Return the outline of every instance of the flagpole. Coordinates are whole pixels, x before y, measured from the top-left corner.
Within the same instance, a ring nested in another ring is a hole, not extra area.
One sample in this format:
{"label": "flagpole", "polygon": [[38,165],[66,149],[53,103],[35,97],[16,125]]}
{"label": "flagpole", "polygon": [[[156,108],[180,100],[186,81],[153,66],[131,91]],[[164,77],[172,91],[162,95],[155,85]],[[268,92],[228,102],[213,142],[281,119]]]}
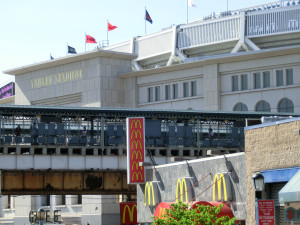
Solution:
{"label": "flagpole", "polygon": [[107,47],[109,45],[108,36],[108,22],[109,22],[107,18],[107,27],[106,25],[107,29]]}
{"label": "flagpole", "polygon": [[186,0],[187,4],[187,25],[188,23],[188,0]]}
{"label": "flagpole", "polygon": [[86,51],[86,32],[85,34],[85,53]]}
{"label": "flagpole", "polygon": [[[145,36],[146,34],[146,18],[143,18],[145,19]],[[146,17],[146,5],[145,7],[145,17]]]}

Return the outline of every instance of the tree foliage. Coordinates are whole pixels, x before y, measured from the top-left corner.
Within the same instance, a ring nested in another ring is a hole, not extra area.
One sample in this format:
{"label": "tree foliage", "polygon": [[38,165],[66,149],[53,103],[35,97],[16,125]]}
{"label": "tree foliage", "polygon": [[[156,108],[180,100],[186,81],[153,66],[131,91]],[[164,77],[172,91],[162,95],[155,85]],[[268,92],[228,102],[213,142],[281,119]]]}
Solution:
{"label": "tree foliage", "polygon": [[160,218],[154,217],[155,220],[153,224],[154,225],[208,225],[216,224],[217,225],[233,225],[236,218],[229,218],[228,216],[224,216],[219,218],[217,216],[221,210],[222,204],[218,207],[214,207],[207,205],[198,205],[198,209],[190,208],[189,209],[189,205],[181,202],[175,204],[171,204],[171,209],[166,209],[164,215]]}

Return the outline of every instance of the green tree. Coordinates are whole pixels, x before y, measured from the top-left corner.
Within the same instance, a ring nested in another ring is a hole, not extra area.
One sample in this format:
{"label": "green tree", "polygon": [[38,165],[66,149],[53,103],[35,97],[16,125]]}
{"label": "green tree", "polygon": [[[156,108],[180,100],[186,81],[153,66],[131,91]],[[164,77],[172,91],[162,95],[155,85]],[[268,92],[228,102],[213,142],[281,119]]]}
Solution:
{"label": "green tree", "polygon": [[236,218],[229,218],[228,216],[224,216],[219,218],[217,216],[221,210],[222,204],[218,207],[207,206],[203,205],[198,205],[198,209],[190,208],[187,204],[180,202],[175,204],[171,204],[171,209],[166,209],[164,215],[160,218],[154,217],[155,220],[153,224],[154,225],[208,225],[216,224],[217,225],[233,225]]}

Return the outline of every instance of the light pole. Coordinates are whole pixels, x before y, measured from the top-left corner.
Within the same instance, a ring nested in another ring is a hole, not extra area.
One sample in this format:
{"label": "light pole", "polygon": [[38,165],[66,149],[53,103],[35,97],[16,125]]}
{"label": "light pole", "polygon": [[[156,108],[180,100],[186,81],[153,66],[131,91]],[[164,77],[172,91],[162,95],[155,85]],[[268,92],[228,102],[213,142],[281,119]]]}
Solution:
{"label": "light pole", "polygon": [[262,198],[262,192],[264,189],[264,177],[260,172],[253,174],[252,179],[253,187],[255,191],[255,213],[256,223],[257,225],[259,224],[258,211],[258,200]]}

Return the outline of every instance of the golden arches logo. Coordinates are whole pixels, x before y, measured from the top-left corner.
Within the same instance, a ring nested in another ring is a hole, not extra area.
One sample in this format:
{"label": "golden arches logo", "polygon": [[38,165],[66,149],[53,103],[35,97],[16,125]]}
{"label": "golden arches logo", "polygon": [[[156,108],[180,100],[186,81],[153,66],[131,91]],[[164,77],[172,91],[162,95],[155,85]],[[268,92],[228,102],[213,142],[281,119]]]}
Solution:
{"label": "golden arches logo", "polygon": [[[189,202],[188,195],[188,190],[186,180],[184,177],[181,181],[180,177],[177,181],[176,192],[176,202],[178,202],[179,201],[179,197],[180,197],[180,201],[182,201],[183,203],[183,197],[185,194],[185,202]],[[180,192],[180,196],[179,194]]]}
{"label": "golden arches logo", "polygon": [[142,158],[142,153],[139,151],[133,151],[132,154],[131,159],[133,160],[135,154],[135,158],[137,161],[138,157],[138,155],[141,160]]}
{"label": "golden arches logo", "polygon": [[133,139],[134,135],[136,139],[137,139],[139,135],[139,139],[142,139],[142,135],[140,131],[141,130],[133,130],[131,133],[131,139]]}
{"label": "golden arches logo", "polygon": [[133,149],[135,145],[135,149],[138,149],[139,146],[139,149],[142,149],[142,144],[140,140],[136,141],[132,141],[131,145],[131,149]]}
{"label": "golden arches logo", "polygon": [[137,171],[139,168],[139,162],[133,162],[132,165],[131,170],[134,170],[134,166]]}
{"label": "golden arches logo", "polygon": [[131,122],[130,126],[131,130],[134,124],[134,128],[138,128],[138,124],[139,124],[139,128],[142,128],[141,122],[142,121],[138,120],[133,119]]}
{"label": "golden arches logo", "polygon": [[[216,187],[217,185],[218,193],[218,200],[222,200],[222,192],[223,190],[224,197],[224,201],[226,201],[228,200],[227,193],[225,177],[223,173],[222,174],[221,172],[220,177],[217,173],[214,178],[213,191],[213,201],[216,201]],[[223,187],[222,185],[223,183]]]}
{"label": "golden arches logo", "polygon": [[[145,207],[147,204],[147,195],[148,197],[148,205],[151,205],[151,195],[152,197],[152,204],[155,205],[155,198],[153,184],[152,182],[147,182],[145,186],[144,202]],[[147,194],[148,192],[148,196]]]}
{"label": "golden arches logo", "polygon": [[134,175],[136,179],[134,180],[138,180],[140,176],[141,181],[143,178],[143,176],[141,172],[135,172],[132,174],[132,178],[131,178],[133,182],[134,178]]}
{"label": "golden arches logo", "polygon": [[134,213],[134,209],[137,210],[137,206],[135,205],[133,205],[131,209],[130,209],[129,205],[126,205],[123,210],[122,222],[123,224],[125,223],[126,215],[126,210],[128,211],[129,215],[129,219],[130,221],[128,222],[133,222],[134,217],[133,219]]}
{"label": "golden arches logo", "polygon": [[159,213],[158,218],[162,218],[161,219],[165,217],[166,212],[166,208],[160,208],[160,209]]}

